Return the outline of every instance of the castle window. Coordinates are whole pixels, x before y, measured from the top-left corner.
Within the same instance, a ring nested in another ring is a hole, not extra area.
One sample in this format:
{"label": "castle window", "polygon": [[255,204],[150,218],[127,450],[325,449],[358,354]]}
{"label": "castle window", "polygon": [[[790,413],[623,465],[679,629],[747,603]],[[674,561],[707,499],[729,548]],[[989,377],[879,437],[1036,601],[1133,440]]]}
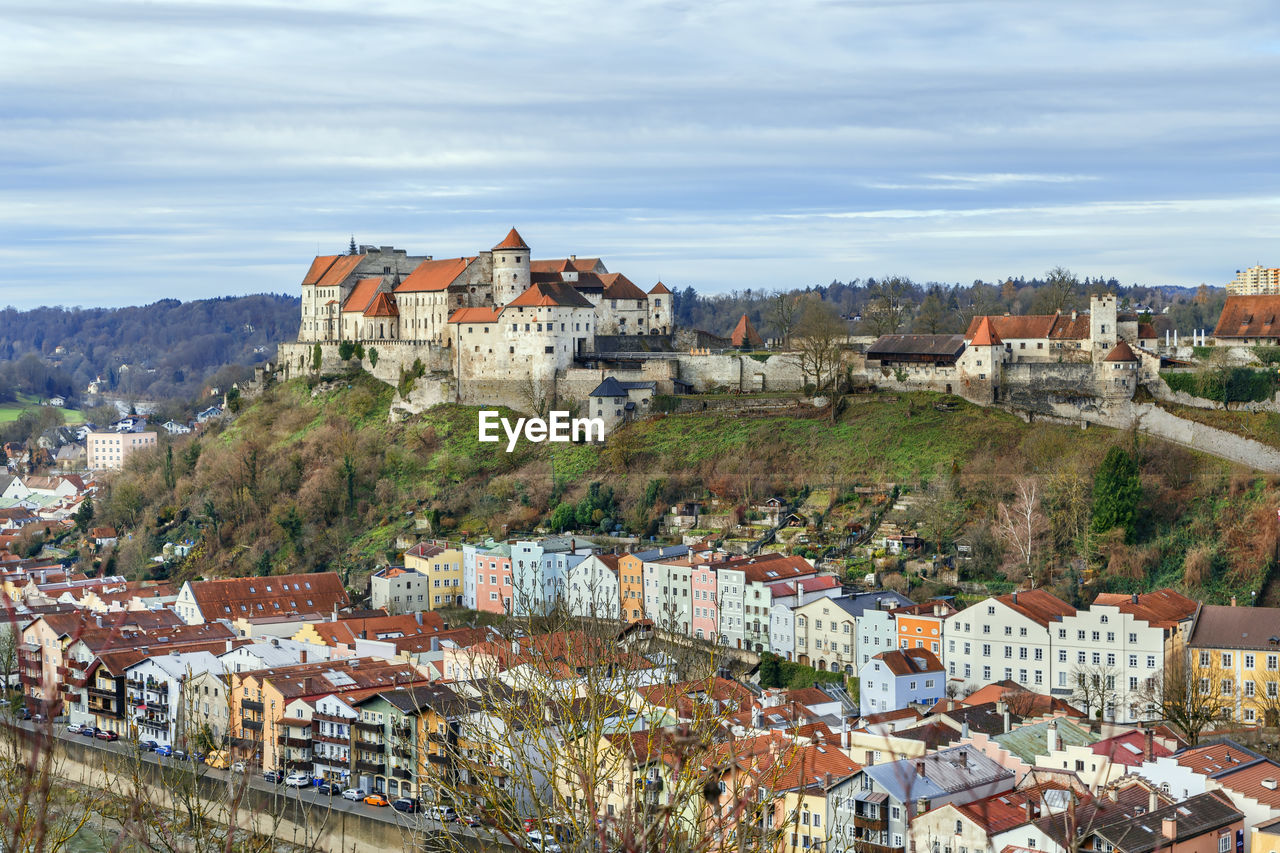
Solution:
{"label": "castle window", "polygon": [[486,334],[490,331],[489,330],[487,326],[485,327],[483,327],[483,333]]}
{"label": "castle window", "polygon": [[554,346],[546,346],[543,351],[547,354],[552,354],[554,351]]}
{"label": "castle window", "polygon": [[514,354],[514,347],[512,346],[510,347],[509,348],[509,352],[510,354]]}
{"label": "castle window", "polygon": [[541,332],[542,330],[542,325],[543,324],[540,323],[536,324],[536,331]]}

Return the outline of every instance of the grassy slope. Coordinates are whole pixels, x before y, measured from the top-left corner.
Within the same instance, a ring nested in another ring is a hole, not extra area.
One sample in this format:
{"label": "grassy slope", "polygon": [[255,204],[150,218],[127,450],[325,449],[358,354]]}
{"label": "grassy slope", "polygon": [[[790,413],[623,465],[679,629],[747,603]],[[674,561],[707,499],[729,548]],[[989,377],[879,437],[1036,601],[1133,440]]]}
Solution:
{"label": "grassy slope", "polygon": [[[837,423],[785,414],[735,415],[721,413],[664,416],[630,425],[601,446],[519,444],[510,455],[504,445],[477,442],[476,409],[443,405],[407,422],[390,425],[385,417],[392,389],[364,376],[338,388],[315,397],[301,380],[280,387],[248,407],[223,433],[203,439],[206,447],[197,470],[185,472],[173,494],[156,485],[156,472],[140,472],[152,513],[164,506],[189,507],[196,516],[207,495],[219,495],[250,441],[261,448],[268,494],[260,511],[250,513],[184,574],[250,573],[258,556],[267,551],[275,571],[333,565],[366,567],[383,558],[399,534],[413,532],[413,515],[438,510],[444,533],[499,536],[537,526],[558,501],[576,501],[594,480],[614,489],[629,529],[646,514],[639,498],[654,479],[669,481],[664,496],[698,497],[708,488],[757,498],[796,487],[892,481],[914,485],[948,467],[965,487],[974,521],[994,517],[995,505],[1016,475],[1028,472],[1043,475],[1077,462],[1090,471],[1112,443],[1129,439],[1112,431],[1026,423],[1006,413],[963,404],[950,413],[935,410],[936,394],[852,397]],[[1130,567],[1114,583],[1134,590],[1180,581],[1185,554],[1198,545],[1211,543],[1212,575],[1198,587],[1214,600],[1264,580],[1271,558],[1247,539],[1260,514],[1278,496],[1264,479],[1232,472],[1220,461],[1176,450],[1189,474],[1173,486],[1160,479],[1170,461],[1153,452],[1143,477],[1148,489],[1147,524],[1139,543],[1123,553]],[[341,488],[336,471],[346,447],[360,467],[358,504],[324,514],[317,507]],[[296,553],[274,520],[294,505],[306,520],[305,544]],[[296,484],[284,484],[291,463],[300,473]]]}
{"label": "grassy slope", "polygon": [[[0,423],[12,422],[17,420],[24,412],[40,406],[38,398],[20,394],[17,401],[0,404]],[[60,409],[65,423],[74,425],[83,422],[84,418],[80,411],[72,409]]]}

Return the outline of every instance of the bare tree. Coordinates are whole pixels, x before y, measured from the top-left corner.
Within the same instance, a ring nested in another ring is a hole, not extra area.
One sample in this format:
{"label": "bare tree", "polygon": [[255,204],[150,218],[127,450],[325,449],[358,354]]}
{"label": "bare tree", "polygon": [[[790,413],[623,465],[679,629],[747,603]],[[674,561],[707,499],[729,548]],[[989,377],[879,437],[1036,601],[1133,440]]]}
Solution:
{"label": "bare tree", "polygon": [[1079,290],[1079,281],[1071,271],[1059,265],[1046,272],[1046,284],[1037,290],[1035,302],[1037,313],[1050,314],[1061,311],[1068,311],[1073,307]]}
{"label": "bare tree", "polygon": [[783,347],[789,349],[791,345],[791,336],[795,325],[797,312],[800,306],[801,299],[800,295],[792,292],[779,292],[772,296],[769,303],[768,318],[769,325],[775,332],[781,341]]}
{"label": "bare tree", "polygon": [[1203,731],[1230,714],[1236,706],[1236,688],[1230,670],[1222,667],[1218,652],[1178,649],[1165,654],[1165,668],[1142,686],[1139,696],[1155,715],[1180,729],[1193,745],[1197,743]]}
{"label": "bare tree", "polygon": [[1047,527],[1040,506],[1038,481],[1034,477],[1022,476],[1015,479],[1015,495],[1012,503],[1001,501],[998,506],[998,522],[995,529],[1004,542],[1018,553],[1025,568],[1030,569],[1040,540]]}
{"label": "bare tree", "polygon": [[849,334],[847,325],[830,305],[812,297],[805,302],[800,319],[795,328],[795,347],[799,354],[801,372],[806,378],[811,379],[817,391],[821,392],[829,388],[837,376],[841,357],[841,346]]}
{"label": "bare tree", "polygon": [[1109,709],[1113,709],[1119,697],[1117,688],[1118,670],[1101,662],[1099,664],[1076,664],[1070,675],[1070,683],[1073,689],[1072,697],[1078,707],[1082,708],[1089,718],[1102,717]]}
{"label": "bare tree", "polygon": [[912,282],[907,277],[891,276],[868,286],[870,300],[864,310],[863,324],[870,334],[880,335],[896,333],[901,327],[909,311]]}

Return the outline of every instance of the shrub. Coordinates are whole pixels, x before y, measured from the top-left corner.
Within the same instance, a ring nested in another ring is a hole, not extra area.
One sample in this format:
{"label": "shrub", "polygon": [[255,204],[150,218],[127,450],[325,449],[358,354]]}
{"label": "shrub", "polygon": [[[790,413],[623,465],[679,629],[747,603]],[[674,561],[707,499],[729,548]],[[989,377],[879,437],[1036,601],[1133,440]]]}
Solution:
{"label": "shrub", "polygon": [[352,341],[344,340],[339,343],[338,352],[339,358],[345,361],[351,359],[355,350],[355,345]]}
{"label": "shrub", "polygon": [[371,347],[368,351],[368,355],[371,366],[376,368],[378,360],[378,352],[375,348]]}

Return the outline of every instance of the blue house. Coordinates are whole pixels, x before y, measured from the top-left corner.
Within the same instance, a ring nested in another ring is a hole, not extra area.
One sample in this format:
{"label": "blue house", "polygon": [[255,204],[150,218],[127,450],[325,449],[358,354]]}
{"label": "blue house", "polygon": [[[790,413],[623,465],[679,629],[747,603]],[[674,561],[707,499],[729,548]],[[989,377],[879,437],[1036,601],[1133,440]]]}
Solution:
{"label": "blue house", "polygon": [[935,654],[924,648],[887,651],[874,656],[859,669],[860,711],[863,716],[902,709],[913,703],[932,705],[944,698],[946,677],[944,667]]}

